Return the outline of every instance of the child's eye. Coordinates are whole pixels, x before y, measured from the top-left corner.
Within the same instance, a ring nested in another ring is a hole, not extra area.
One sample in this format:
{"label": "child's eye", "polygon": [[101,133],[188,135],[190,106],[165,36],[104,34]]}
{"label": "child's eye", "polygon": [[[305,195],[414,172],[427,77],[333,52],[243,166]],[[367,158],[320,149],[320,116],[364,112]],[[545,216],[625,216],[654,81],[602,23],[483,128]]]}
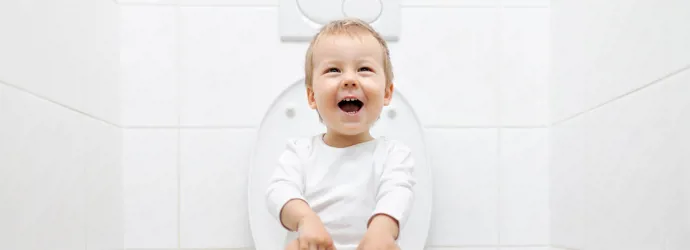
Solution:
{"label": "child's eye", "polygon": [[328,68],[325,73],[336,73],[340,72],[340,70],[336,68]]}
{"label": "child's eye", "polygon": [[360,71],[373,71],[371,68],[367,67],[364,67],[360,68]]}

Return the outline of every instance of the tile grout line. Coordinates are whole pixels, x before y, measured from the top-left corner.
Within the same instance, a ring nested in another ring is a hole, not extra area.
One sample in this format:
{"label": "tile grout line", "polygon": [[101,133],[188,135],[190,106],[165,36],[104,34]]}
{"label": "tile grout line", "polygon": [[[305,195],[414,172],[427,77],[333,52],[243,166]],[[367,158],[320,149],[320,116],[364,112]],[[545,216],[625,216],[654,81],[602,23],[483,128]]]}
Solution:
{"label": "tile grout line", "polygon": [[[496,234],[497,244],[501,244],[501,224],[502,226],[501,217],[501,181],[502,165],[501,160],[502,150],[501,139],[503,130],[499,127],[496,132],[497,133],[496,156],[496,188],[497,194],[495,202],[496,209]],[[503,57],[501,49],[499,49],[496,58],[494,67],[497,71],[495,75],[495,94],[497,98],[496,101],[497,102],[496,108],[498,123],[500,124],[504,123],[500,98],[501,92],[501,81],[500,76],[502,72],[501,67],[501,61]],[[500,43],[503,30],[503,0],[499,0],[496,12],[497,25],[494,40],[495,43]],[[500,44],[494,45],[500,48]]]}
{"label": "tile grout line", "polygon": [[607,105],[618,101],[643,90],[657,85],[661,83],[665,80],[673,77],[686,71],[690,69],[690,64],[685,66],[671,72],[661,77],[634,89],[626,92],[613,98],[596,105],[595,106],[562,119],[551,123],[551,127],[552,126],[558,125],[578,117],[601,108]]}
{"label": "tile grout line", "polygon": [[94,120],[102,122],[117,128],[123,128],[123,127],[114,123],[85,112],[58,102],[51,99],[47,97],[40,95],[22,87],[0,80],[0,84],[4,85],[8,87],[32,96],[38,99],[49,102],[56,105],[68,110],[72,111],[90,118]]}
{"label": "tile grout line", "polygon": [[177,132],[176,166],[177,176],[177,241],[178,248],[182,248],[181,231],[181,188],[182,184],[181,171],[182,167],[181,158],[181,126],[181,93],[180,72],[181,68],[180,43],[181,36],[180,31],[180,20],[181,16],[179,2],[176,1],[174,5],[174,21],[175,43],[174,48],[175,58],[174,69],[175,67],[174,78],[176,91],[175,101],[176,99],[175,108],[177,112],[177,124],[176,128]]}

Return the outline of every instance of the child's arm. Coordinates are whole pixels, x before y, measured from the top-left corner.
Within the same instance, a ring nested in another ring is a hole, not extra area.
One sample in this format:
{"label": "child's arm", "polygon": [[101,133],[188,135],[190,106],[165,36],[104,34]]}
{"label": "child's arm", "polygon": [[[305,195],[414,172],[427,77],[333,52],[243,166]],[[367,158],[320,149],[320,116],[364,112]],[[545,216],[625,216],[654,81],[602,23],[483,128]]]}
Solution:
{"label": "child's arm", "polygon": [[397,220],[385,214],[380,214],[372,216],[367,231],[373,233],[377,234],[388,235],[392,237],[392,239],[397,239],[399,231],[399,226]]}
{"label": "child's arm", "polygon": [[279,159],[279,165],[270,181],[266,194],[266,203],[270,213],[287,229],[291,231],[299,231],[299,237],[296,243],[290,245],[298,244],[301,249],[308,249],[312,247],[315,249],[325,249],[330,250],[334,248],[333,242],[318,216],[310,207],[303,196],[304,186],[304,181],[302,165],[299,155],[304,149],[304,145],[298,145],[296,141],[290,141],[287,145],[286,149]]}
{"label": "child's arm", "polygon": [[303,196],[304,185],[301,161],[298,155],[299,147],[296,142],[291,140],[287,143],[286,148],[279,158],[277,167],[269,183],[266,194],[266,203],[270,214],[280,221],[285,228],[292,231],[296,230],[298,218],[301,214],[305,214],[306,209],[311,210]]}
{"label": "child's arm", "polygon": [[305,201],[301,199],[292,199],[286,203],[282,210],[280,215],[280,219],[284,226],[289,230],[293,231],[297,231],[301,222],[302,222],[309,217],[317,216]]}
{"label": "child's arm", "polygon": [[374,212],[369,221],[368,231],[387,232],[397,240],[400,229],[406,221],[410,211],[414,197],[412,188],[416,183],[413,177],[414,163],[410,149],[400,143],[391,148],[388,158],[384,166],[376,198],[377,202]]}

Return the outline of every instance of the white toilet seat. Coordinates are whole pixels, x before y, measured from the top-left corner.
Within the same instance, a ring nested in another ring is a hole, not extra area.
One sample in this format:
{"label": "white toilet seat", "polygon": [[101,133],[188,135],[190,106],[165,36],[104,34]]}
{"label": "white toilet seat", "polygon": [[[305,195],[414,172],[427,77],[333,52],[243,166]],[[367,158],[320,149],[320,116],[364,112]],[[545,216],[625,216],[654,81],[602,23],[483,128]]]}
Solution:
{"label": "white toilet seat", "polygon": [[[308,107],[304,82],[300,80],[289,87],[276,99],[262,121],[252,157],[249,175],[248,201],[250,225],[256,250],[283,250],[284,239],[288,232],[269,214],[265,204],[265,194],[269,179],[275,169],[278,157],[283,150],[287,139],[292,138],[313,136],[318,133],[325,132],[325,128],[320,122],[316,112]],[[425,144],[422,128],[413,110],[396,89],[390,106],[384,108],[380,119],[371,130],[374,137],[385,136],[404,142],[413,152],[416,164],[415,169],[415,177],[417,181],[415,188],[415,201],[409,220],[402,228],[399,243],[402,250],[422,250],[425,246],[430,225],[432,197],[431,174],[425,150]]]}

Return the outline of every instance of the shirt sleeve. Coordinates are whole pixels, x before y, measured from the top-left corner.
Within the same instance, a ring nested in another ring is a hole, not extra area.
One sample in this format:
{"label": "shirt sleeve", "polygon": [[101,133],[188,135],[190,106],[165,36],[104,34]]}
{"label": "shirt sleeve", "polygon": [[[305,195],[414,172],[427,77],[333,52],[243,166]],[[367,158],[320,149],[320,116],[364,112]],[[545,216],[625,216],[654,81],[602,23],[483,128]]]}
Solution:
{"label": "shirt sleeve", "polygon": [[410,149],[403,145],[398,144],[392,148],[387,159],[384,164],[376,198],[376,205],[372,216],[379,214],[384,214],[389,216],[398,221],[400,230],[407,221],[412,205],[414,197],[413,188],[416,182],[413,176],[414,162]]}
{"label": "shirt sleeve", "polygon": [[270,214],[280,222],[287,229],[282,222],[280,218],[281,211],[286,203],[293,199],[303,199],[306,203],[306,199],[303,196],[304,186],[301,161],[298,155],[298,146],[295,141],[292,140],[287,143],[286,148],[279,158],[277,166],[270,180],[266,193],[266,204]]}

